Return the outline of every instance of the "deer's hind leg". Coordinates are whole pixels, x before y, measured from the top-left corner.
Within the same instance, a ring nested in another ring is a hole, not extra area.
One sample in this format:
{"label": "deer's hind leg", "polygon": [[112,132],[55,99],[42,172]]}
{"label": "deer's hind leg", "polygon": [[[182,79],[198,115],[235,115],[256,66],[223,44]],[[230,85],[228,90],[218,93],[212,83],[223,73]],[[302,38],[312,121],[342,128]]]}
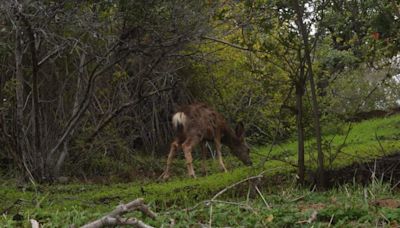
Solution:
{"label": "deer's hind leg", "polygon": [[161,176],[159,177],[165,180],[169,178],[170,176],[170,169],[174,158],[180,146],[178,140],[179,139],[175,139],[171,144],[170,149],[167,160],[167,162],[165,170]]}
{"label": "deer's hind leg", "polygon": [[193,166],[193,162],[192,151],[194,147],[194,146],[198,144],[200,140],[197,138],[187,138],[183,144],[182,143],[182,147],[186,161],[187,164],[188,174],[191,177],[196,178]]}
{"label": "deer's hind leg", "polygon": [[218,161],[220,165],[224,172],[227,172],[227,170],[223,161],[222,157],[221,146],[222,146],[221,143],[220,137],[216,137],[214,140],[215,146],[216,148]]}

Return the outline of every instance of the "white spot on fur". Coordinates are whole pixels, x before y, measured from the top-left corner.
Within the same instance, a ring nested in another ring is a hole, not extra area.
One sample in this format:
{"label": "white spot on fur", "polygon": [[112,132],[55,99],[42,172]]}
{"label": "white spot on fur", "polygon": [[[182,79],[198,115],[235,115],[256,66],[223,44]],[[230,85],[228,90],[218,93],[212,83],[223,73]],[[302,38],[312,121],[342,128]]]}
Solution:
{"label": "white spot on fur", "polygon": [[185,126],[187,120],[187,116],[182,112],[179,112],[175,113],[172,119],[172,122],[175,129],[177,129],[178,125],[182,125]]}

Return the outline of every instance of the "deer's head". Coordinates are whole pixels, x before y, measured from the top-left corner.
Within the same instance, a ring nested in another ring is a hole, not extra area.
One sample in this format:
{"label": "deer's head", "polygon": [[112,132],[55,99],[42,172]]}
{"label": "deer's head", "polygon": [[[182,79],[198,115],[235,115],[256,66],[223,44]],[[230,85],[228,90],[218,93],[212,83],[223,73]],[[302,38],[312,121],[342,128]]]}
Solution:
{"label": "deer's head", "polygon": [[245,141],[245,135],[244,126],[242,122],[239,122],[235,130],[236,138],[234,145],[232,145],[231,149],[233,154],[246,165],[251,166],[252,164],[249,153],[250,153],[250,150],[246,142]]}

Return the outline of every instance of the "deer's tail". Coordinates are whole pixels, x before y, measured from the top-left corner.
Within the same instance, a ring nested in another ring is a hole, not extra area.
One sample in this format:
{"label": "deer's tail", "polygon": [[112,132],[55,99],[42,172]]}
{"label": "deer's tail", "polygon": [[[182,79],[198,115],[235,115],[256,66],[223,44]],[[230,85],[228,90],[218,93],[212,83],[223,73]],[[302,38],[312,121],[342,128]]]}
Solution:
{"label": "deer's tail", "polygon": [[174,129],[179,132],[184,130],[183,129],[185,128],[187,121],[187,116],[182,112],[178,112],[173,115],[172,122]]}

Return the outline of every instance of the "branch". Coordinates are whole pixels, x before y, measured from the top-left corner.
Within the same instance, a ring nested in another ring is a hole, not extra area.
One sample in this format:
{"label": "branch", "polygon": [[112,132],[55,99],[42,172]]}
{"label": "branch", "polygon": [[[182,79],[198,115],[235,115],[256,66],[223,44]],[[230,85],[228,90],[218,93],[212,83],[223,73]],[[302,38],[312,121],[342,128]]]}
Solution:
{"label": "branch", "polygon": [[84,96],[81,103],[80,103],[78,111],[73,115],[72,115],[70,119],[66,125],[65,129],[62,135],[58,140],[56,145],[51,149],[47,158],[47,163],[51,162],[51,160],[54,154],[58,149],[64,142],[66,140],[70,133],[76,126],[89,106],[93,88],[96,81],[97,77],[105,72],[121,60],[127,56],[127,54],[123,55],[116,60],[103,67],[101,70],[97,71],[97,70],[103,62],[99,62],[96,66],[89,78],[89,80]]}
{"label": "branch", "polygon": [[35,162],[41,161],[36,159],[39,157],[42,152],[41,149],[40,125],[41,125],[40,121],[39,92],[39,86],[38,82],[39,72],[39,68],[37,56],[37,52],[35,42],[36,44],[36,39],[34,29],[28,18],[23,14],[21,5],[16,11],[16,16],[20,18],[20,19],[26,27],[27,36],[29,40],[29,50],[31,55],[32,73],[32,113],[31,117],[32,121],[32,126],[33,148],[33,154]]}
{"label": "branch", "polygon": [[141,98],[134,101],[128,102],[123,104],[107,116],[104,121],[101,122],[96,128],[96,129],[91,135],[88,140],[90,143],[98,134],[98,133],[102,131],[110,122],[127,108],[129,107],[137,104],[146,98],[150,97],[161,92],[168,91],[173,89],[173,87],[167,87],[169,88],[165,88],[155,91],[154,91],[141,97]]}
{"label": "branch", "polygon": [[202,36],[201,38],[213,41],[219,43],[232,47],[238,49],[246,51],[254,51],[251,49],[246,47],[240,46],[236,44],[231,43],[224,40],[219,39],[211,37],[206,36]]}
{"label": "branch", "polygon": [[99,219],[89,223],[80,228],[95,228],[107,226],[124,225],[132,225],[141,228],[152,228],[152,226],[146,224],[140,220],[133,218],[121,218],[120,216],[133,211],[138,210],[149,217],[155,219],[157,215],[149,209],[149,207],[145,204],[143,198],[139,198],[127,204],[122,204],[118,206],[112,211],[107,215]]}
{"label": "branch", "polygon": [[64,45],[66,44],[62,44],[62,45],[58,47],[54,50],[51,52],[41,60],[38,63],[38,67],[40,67],[42,65],[52,57],[57,54],[60,53],[58,52],[62,50],[66,47]]}
{"label": "branch", "polygon": [[139,220],[135,218],[126,218],[128,219],[121,218],[105,217],[97,221],[95,222],[97,223],[93,223],[83,226],[86,227],[101,227],[108,226],[125,225],[129,225],[141,228],[153,228],[153,227],[146,224],[140,220]]}
{"label": "branch", "polygon": [[211,198],[210,202],[212,202],[218,197],[228,190],[242,183],[246,182],[250,180],[262,178],[265,171],[264,171],[259,174],[260,175],[249,177],[233,184],[225,188],[219,192]]}
{"label": "branch", "polygon": [[278,123],[277,127],[276,128],[275,133],[273,137],[273,140],[270,146],[268,153],[259,164],[260,167],[264,166],[270,156],[271,152],[272,152],[273,148],[277,142],[277,136],[279,132],[280,127],[282,120],[282,113],[283,109],[290,97],[293,91],[294,87],[293,83],[285,99],[282,103],[279,110]]}

